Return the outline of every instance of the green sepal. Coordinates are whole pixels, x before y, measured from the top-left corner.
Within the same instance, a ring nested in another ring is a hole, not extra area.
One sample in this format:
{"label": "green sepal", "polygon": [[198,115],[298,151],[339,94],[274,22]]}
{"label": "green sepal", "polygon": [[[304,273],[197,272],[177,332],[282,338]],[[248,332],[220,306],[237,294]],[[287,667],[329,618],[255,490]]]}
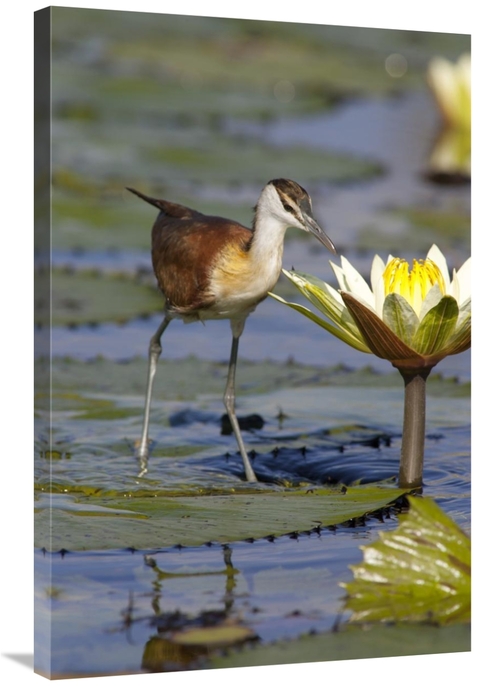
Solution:
{"label": "green sepal", "polygon": [[393,361],[397,360],[399,362],[407,361],[415,366],[424,365],[424,358],[408,345],[396,334],[389,327],[374,311],[361,303],[349,293],[340,292],[345,303],[372,352],[379,357]]}
{"label": "green sepal", "polygon": [[469,311],[459,323],[454,333],[447,342],[443,352],[446,355],[458,354],[467,350],[471,347],[471,314]]}
{"label": "green sepal", "polygon": [[405,298],[395,293],[389,293],[384,301],[383,308],[383,320],[398,337],[406,343],[411,346],[413,338],[420,322],[414,310]]}
{"label": "green sepal", "polygon": [[352,347],[362,352],[370,353],[372,351],[360,340],[345,330],[331,324],[315,314],[305,307],[299,304],[288,302],[279,296],[269,292],[269,295],[279,302],[280,302],[296,310],[327,331]]}
{"label": "green sepal", "polygon": [[456,300],[451,296],[444,296],[438,304],[429,310],[421,322],[414,336],[411,344],[414,349],[423,355],[429,355],[438,352],[444,348],[453,333],[454,333],[459,313],[459,308]]}
{"label": "green sepal", "polygon": [[347,332],[364,345],[364,342],[357,326],[350,313],[345,307],[340,297],[340,294],[323,281],[316,277],[305,273],[296,271],[290,272],[283,270],[283,272],[299,291],[323,314],[337,326]]}

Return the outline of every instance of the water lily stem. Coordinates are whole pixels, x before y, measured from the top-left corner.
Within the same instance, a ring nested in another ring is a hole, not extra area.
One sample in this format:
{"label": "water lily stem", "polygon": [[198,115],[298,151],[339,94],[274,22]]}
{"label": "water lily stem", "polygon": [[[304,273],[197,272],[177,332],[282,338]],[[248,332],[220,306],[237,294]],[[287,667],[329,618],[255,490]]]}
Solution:
{"label": "water lily stem", "polygon": [[431,369],[417,372],[399,369],[403,377],[405,386],[404,416],[399,479],[399,487],[404,488],[421,488],[423,481],[424,445],[425,439],[426,380]]}

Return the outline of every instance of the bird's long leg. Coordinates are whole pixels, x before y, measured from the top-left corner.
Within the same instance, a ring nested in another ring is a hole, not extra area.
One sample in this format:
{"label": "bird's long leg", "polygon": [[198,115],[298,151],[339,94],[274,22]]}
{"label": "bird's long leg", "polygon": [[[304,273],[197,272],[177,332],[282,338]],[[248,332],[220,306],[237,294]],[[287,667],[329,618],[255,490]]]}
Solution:
{"label": "bird's long leg", "polygon": [[257,479],[246,451],[235,412],[235,378],[238,350],[239,338],[244,329],[245,320],[239,320],[237,321],[231,320],[231,326],[233,334],[231,351],[227,381],[224,397],[224,403],[236,438],[243,462],[246,477],[249,482],[256,482]]}
{"label": "bird's long leg", "polygon": [[149,348],[149,357],[148,376],[142,433],[137,453],[140,463],[140,472],[139,476],[143,476],[147,471],[147,465],[149,454],[149,440],[148,436],[149,430],[149,420],[152,396],[153,381],[156,373],[158,360],[162,351],[161,342],[161,337],[171,320],[170,316],[165,316],[162,322],[150,341]]}

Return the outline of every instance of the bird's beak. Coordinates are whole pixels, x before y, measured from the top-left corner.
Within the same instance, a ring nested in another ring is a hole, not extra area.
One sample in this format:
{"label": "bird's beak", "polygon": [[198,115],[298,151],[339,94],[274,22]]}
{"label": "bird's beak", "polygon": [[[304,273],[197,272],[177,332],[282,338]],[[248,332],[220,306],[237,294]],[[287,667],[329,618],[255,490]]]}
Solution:
{"label": "bird's beak", "polygon": [[336,255],[336,250],[334,244],[317,223],[313,218],[305,213],[303,213],[303,217],[306,225],[306,229],[310,232],[329,250]]}

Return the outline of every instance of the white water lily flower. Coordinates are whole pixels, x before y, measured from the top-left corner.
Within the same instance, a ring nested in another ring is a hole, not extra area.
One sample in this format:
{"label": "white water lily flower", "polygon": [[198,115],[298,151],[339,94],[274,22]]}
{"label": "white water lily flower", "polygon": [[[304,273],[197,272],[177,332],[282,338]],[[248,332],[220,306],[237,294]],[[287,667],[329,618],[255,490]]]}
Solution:
{"label": "white water lily flower", "polygon": [[424,260],[414,260],[411,267],[405,260],[391,256],[384,262],[377,254],[374,258],[371,270],[370,285],[345,257],[341,257],[341,266],[330,263],[340,285],[339,292],[315,277],[303,273],[283,271],[299,290],[327,319],[320,317],[304,306],[286,301],[273,294],[274,298],[297,310],[354,348],[387,359],[400,370],[429,370],[447,355],[456,354],[469,348],[471,343],[471,319],[470,258],[450,276],[446,259],[437,246],[433,245]]}
{"label": "white water lily flower", "polygon": [[455,64],[441,57],[434,57],[429,63],[427,75],[428,84],[435,98],[444,120],[447,125],[459,128],[470,129],[471,125],[471,60],[469,54],[463,54]]}

